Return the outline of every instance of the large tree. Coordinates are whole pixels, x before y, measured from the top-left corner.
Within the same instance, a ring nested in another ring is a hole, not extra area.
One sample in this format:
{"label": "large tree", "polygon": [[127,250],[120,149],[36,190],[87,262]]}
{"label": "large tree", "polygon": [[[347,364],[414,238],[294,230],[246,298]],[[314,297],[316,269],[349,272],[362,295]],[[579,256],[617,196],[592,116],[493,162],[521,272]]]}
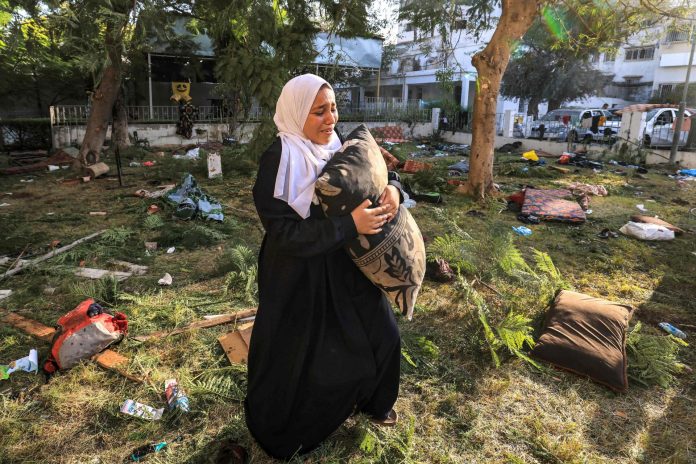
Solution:
{"label": "large tree", "polygon": [[[554,46],[574,49],[611,47],[644,28],[646,23],[655,20],[656,16],[671,17],[684,17],[693,11],[688,0],[657,1],[652,0],[452,0],[422,0],[410,3],[406,15],[401,19],[409,19],[418,29],[431,30],[433,24],[447,25],[452,23],[454,11],[461,10],[467,16],[470,30],[474,35],[479,35],[488,29],[495,28],[493,33],[485,48],[472,57],[472,63],[478,72],[477,89],[474,105],[470,169],[465,191],[477,198],[483,198],[494,190],[493,167],[496,107],[503,75],[513,52],[536,19],[543,17],[555,39]],[[451,41],[442,48],[453,48],[450,35],[442,39]],[[500,11],[499,18],[493,18],[492,14],[499,5]],[[570,15],[575,19],[571,24],[563,19]]]}
{"label": "large tree", "polygon": [[611,76],[605,75],[594,67],[589,60],[592,55],[599,52],[599,49],[584,48],[580,50],[571,49],[564,47],[554,47],[553,36],[546,23],[539,18],[525,35],[521,44],[514,53],[502,79],[501,95],[528,101],[528,114],[538,117],[538,105],[542,102],[547,101],[549,111],[560,107],[563,103],[583,98],[597,93],[611,80]]}

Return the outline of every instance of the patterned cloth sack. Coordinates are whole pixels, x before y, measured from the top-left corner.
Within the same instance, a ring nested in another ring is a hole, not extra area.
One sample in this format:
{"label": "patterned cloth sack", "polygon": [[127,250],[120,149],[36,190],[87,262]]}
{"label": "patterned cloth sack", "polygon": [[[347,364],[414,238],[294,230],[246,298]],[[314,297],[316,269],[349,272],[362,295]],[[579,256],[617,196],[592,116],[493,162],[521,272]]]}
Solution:
{"label": "patterned cloth sack", "polygon": [[[426,268],[424,242],[418,226],[406,208],[401,204],[395,217],[382,227],[382,232],[372,235],[360,235],[346,244],[348,253],[364,274],[384,292],[410,321]],[[342,147],[327,164],[316,183],[316,192],[326,216],[340,216],[349,214],[368,197],[375,206],[380,195],[388,184],[388,171],[378,146],[365,125],[361,125],[348,136]]]}

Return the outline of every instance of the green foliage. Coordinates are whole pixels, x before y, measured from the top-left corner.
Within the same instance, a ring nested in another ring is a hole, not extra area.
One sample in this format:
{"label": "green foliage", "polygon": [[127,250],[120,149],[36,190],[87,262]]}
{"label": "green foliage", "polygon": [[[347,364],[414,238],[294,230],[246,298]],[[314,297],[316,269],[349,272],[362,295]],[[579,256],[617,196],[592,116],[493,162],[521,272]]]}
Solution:
{"label": "green foliage", "polygon": [[145,217],[143,221],[143,226],[147,229],[153,230],[164,226],[164,221],[159,214],[153,214]]}
{"label": "green foliage", "polygon": [[106,230],[100,237],[100,242],[104,244],[116,245],[117,246],[124,245],[130,238],[134,233],[132,229],[125,227],[117,227]]}
{"label": "green foliage", "polygon": [[244,400],[245,392],[241,389],[230,375],[221,375],[207,374],[202,377],[202,379],[193,381],[189,389],[190,396],[213,396],[221,398],[225,400],[238,401],[240,402]]}
{"label": "green foliage", "polygon": [[110,275],[101,279],[85,279],[77,281],[71,284],[68,291],[72,295],[82,300],[88,298],[93,298],[95,301],[112,305],[116,303],[119,296],[119,281]]}
{"label": "green foliage", "polygon": [[420,171],[413,174],[409,177],[404,177],[404,182],[413,190],[419,192],[436,192],[445,193],[451,191],[452,187],[451,185],[447,184],[447,176],[446,172],[443,168],[433,167],[435,168]]}
{"label": "green foliage", "polygon": [[654,335],[642,333],[642,325],[639,321],[628,334],[626,344],[629,378],[644,385],[659,385],[665,388],[669,387],[675,380],[675,375],[684,371],[685,365],[677,359],[680,348],[688,346],[686,342],[671,335]]}
{"label": "green foliage", "polygon": [[258,295],[257,276],[258,272],[257,259],[256,253],[249,248],[243,245],[237,245],[225,253],[219,264],[217,269],[227,272],[223,288],[223,295],[227,297],[229,290],[234,290],[246,303],[253,304],[257,303]]}
{"label": "green foliage", "polygon": [[449,263],[451,267],[459,273],[463,272],[471,274],[476,272],[475,257],[472,255],[474,243],[471,237],[465,237],[455,234],[446,234],[443,236],[438,236],[428,245],[427,252],[428,260],[433,262],[439,259],[443,259]]}
{"label": "green foliage", "polygon": [[180,246],[189,249],[193,249],[210,246],[228,238],[227,234],[219,229],[219,226],[214,224],[202,224],[192,221],[182,223],[171,224],[161,229],[161,234],[158,238],[157,241],[166,246]]}

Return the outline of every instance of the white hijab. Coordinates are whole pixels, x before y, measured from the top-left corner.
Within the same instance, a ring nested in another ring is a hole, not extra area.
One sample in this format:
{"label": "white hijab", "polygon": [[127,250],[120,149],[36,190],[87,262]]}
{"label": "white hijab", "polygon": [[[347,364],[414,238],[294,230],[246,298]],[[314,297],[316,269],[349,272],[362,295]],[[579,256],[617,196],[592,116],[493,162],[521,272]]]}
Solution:
{"label": "white hijab", "polygon": [[338,137],[334,131],[328,145],[316,145],[303,134],[303,127],[317,94],[323,85],[329,85],[324,79],[312,74],[306,74],[294,78],[286,83],[277,102],[274,118],[282,144],[282,151],[273,196],[286,202],[303,218],[309,217],[311,203],[315,197],[314,193],[315,183],[327,162],[342,145]]}

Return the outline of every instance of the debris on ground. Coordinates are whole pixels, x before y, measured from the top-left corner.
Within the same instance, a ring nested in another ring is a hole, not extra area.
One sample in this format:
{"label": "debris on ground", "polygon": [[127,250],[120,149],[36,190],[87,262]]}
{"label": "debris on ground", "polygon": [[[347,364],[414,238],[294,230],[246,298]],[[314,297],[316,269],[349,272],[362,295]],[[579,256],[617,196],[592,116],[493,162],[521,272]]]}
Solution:
{"label": "debris on ground", "polygon": [[199,187],[194,177],[189,173],[184,175],[180,184],[167,194],[164,198],[167,202],[176,208],[175,213],[176,218],[187,220],[199,217],[206,220],[210,220],[223,221],[222,205],[218,201],[204,193]]}
{"label": "debris on ground", "polygon": [[38,373],[38,353],[36,349],[31,349],[28,355],[22,358],[20,358],[12,362],[8,365],[0,365],[0,380],[8,379],[11,374],[17,371],[22,371],[30,373]]}
{"label": "debris on ground", "polygon": [[244,324],[233,331],[218,338],[218,340],[229,360],[233,364],[244,364],[247,362],[248,354],[253,327],[253,322]]}
{"label": "debris on ground", "polygon": [[158,213],[160,211],[159,206],[155,204],[151,204],[148,208],[147,210],[147,214],[150,215]]}
{"label": "debris on ground", "polygon": [[643,240],[657,240],[661,241],[668,240],[672,240],[676,237],[673,231],[663,226],[655,224],[639,223],[630,221],[620,228],[619,231],[625,235],[631,236]]}
{"label": "debris on ground", "polygon": [[597,185],[587,184],[576,182],[571,183],[566,186],[572,193],[577,195],[582,193],[587,194],[598,196],[607,196],[608,193],[605,187],[601,185]]}
{"label": "debris on ground", "polygon": [[174,410],[176,409],[182,412],[189,412],[189,399],[179,385],[176,379],[169,379],[164,382],[165,396],[170,410]]}
{"label": "debris on ground", "polygon": [[633,222],[654,224],[662,226],[673,231],[676,235],[680,235],[684,233],[684,230],[665,221],[660,219],[656,216],[655,217],[640,215],[632,215],[629,219]]}
{"label": "debris on ground", "polygon": [[177,186],[174,184],[167,184],[165,185],[161,185],[156,188],[156,190],[150,191],[144,189],[140,189],[134,192],[134,196],[144,198],[148,198],[152,199],[161,197],[165,195]]}
{"label": "debris on ground", "polygon": [[535,151],[536,150],[531,150],[522,154],[522,157],[525,159],[532,161],[539,161],[539,158]]}
{"label": "debris on ground", "polygon": [[81,277],[92,279],[101,279],[107,277],[111,277],[118,281],[123,281],[132,276],[133,274],[130,272],[112,271],[108,270],[84,267],[78,267],[73,270],[73,274],[76,276]]}
{"label": "debris on ground", "polygon": [[134,264],[129,262],[114,259],[109,261],[112,262],[110,263],[127,268],[132,274],[137,275],[145,275],[148,270],[148,266]]}
{"label": "debris on ground", "polygon": [[207,158],[208,178],[211,179],[221,177],[223,173],[222,174],[221,156],[217,153],[209,153]]}
{"label": "debris on ground", "polygon": [[657,325],[666,332],[678,338],[682,339],[686,339],[687,337],[686,333],[685,333],[676,327],[671,324],[667,322],[662,322]]}
{"label": "debris on ground", "polygon": [[512,227],[512,230],[517,234],[521,236],[528,236],[532,235],[532,230],[524,226],[518,226],[516,227]]}
{"label": "debris on ground", "polygon": [[464,161],[460,161],[456,163],[448,166],[448,176],[460,176],[463,174],[468,173],[470,168],[468,162]]}
{"label": "debris on ground", "polygon": [[[71,166],[75,161],[75,159],[63,150],[60,150],[44,161],[36,163],[22,166],[18,166],[0,169],[0,174],[12,175],[38,171],[45,171],[49,165],[62,166]],[[33,179],[29,181],[22,180],[19,182],[29,182],[33,181]]]}
{"label": "debris on ground", "polygon": [[7,289],[9,290],[0,290],[0,300],[2,300],[9,297],[13,292],[14,291]]}
{"label": "debris on ground", "polygon": [[207,328],[225,324],[235,323],[249,317],[257,315],[255,307],[254,309],[245,310],[230,314],[221,315],[213,318],[193,322],[183,327],[171,330],[154,332],[149,334],[132,337],[138,341],[143,342],[148,340],[166,337],[180,334],[193,329]]}
{"label": "debris on ground", "polygon": [[142,458],[150,454],[158,452],[165,448],[168,442],[164,441],[163,442],[155,443],[150,444],[139,447],[132,451],[131,455],[129,457],[130,460],[134,462],[140,462]]}
{"label": "debris on ground", "polygon": [[165,408],[156,409],[152,407],[135,401],[131,399],[128,399],[121,405],[120,412],[136,417],[142,418],[148,420],[161,420]]}
{"label": "debris on ground", "polygon": [[158,243],[156,242],[144,242],[145,247],[146,251],[151,252],[156,251],[158,247]]}
{"label": "debris on ground", "polygon": [[163,277],[158,280],[158,284],[164,286],[168,286],[172,285],[173,281],[172,277],[169,273],[165,273]]}

